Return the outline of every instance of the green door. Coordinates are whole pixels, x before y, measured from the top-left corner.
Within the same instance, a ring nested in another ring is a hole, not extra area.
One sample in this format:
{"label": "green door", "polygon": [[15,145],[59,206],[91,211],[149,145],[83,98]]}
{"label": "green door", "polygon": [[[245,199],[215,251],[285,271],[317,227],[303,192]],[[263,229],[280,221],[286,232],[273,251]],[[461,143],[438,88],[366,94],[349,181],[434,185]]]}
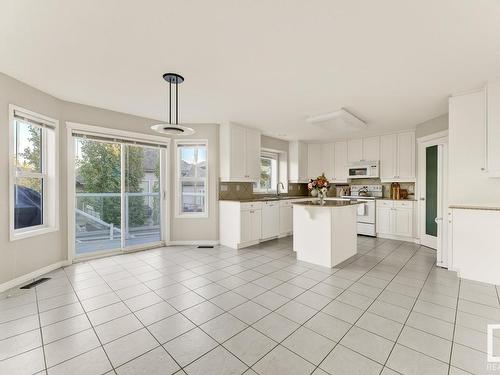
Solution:
{"label": "green door", "polygon": [[432,236],[437,237],[438,227],[435,218],[437,217],[438,199],[438,145],[426,147],[426,195],[425,199],[426,205],[426,224],[425,226],[426,234]]}

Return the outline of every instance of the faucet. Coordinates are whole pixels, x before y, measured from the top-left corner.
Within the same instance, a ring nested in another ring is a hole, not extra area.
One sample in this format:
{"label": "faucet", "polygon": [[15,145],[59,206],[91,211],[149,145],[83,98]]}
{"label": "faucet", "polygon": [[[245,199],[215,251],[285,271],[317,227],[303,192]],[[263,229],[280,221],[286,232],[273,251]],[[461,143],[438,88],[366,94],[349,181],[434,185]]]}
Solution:
{"label": "faucet", "polygon": [[276,196],[279,197],[280,195],[280,184],[281,186],[284,191],[284,186],[282,182],[278,182],[276,188]]}

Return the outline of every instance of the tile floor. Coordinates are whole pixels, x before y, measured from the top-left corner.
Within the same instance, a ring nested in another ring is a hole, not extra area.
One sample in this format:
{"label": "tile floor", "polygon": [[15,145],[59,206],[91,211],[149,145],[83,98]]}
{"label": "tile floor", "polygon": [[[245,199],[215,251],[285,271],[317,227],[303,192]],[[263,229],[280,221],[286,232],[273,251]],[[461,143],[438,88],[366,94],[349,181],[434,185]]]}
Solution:
{"label": "tile floor", "polygon": [[[79,263],[50,273],[51,280],[29,291],[16,290],[0,298],[0,374],[7,374],[262,374],[342,374],[422,374],[441,375],[500,373],[500,367],[488,366],[486,360],[486,324],[500,322],[499,290],[496,286],[458,279],[454,273],[435,267],[435,251],[410,243],[361,237],[358,241],[359,254],[338,268],[328,269],[297,261],[291,248],[291,238],[267,242],[255,247],[238,251],[226,248],[198,249],[191,247],[169,247]],[[494,345],[500,348],[500,333]]]}

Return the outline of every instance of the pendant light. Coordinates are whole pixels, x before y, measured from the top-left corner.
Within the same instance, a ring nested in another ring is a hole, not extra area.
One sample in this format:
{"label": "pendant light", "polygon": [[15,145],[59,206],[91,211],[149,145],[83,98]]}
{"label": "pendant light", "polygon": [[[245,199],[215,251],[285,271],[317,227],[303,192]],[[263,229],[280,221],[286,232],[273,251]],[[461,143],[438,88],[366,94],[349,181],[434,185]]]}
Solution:
{"label": "pendant light", "polygon": [[[151,126],[151,129],[155,131],[163,134],[174,135],[189,135],[194,134],[195,131],[192,128],[179,124],[178,107],[178,85],[184,82],[184,78],[180,75],[176,73],[163,73],[163,78],[169,85],[169,112],[168,123],[162,123]],[[172,88],[175,92],[175,122],[172,121]]]}

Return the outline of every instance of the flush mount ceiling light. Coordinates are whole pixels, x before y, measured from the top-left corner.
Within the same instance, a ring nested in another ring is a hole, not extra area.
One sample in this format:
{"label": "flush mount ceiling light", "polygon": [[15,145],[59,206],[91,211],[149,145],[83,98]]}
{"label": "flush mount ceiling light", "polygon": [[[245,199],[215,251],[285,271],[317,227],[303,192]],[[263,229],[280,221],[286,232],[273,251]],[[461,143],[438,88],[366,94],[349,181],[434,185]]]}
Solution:
{"label": "flush mount ceiling light", "polygon": [[[174,135],[189,135],[194,134],[195,130],[190,127],[183,125],[179,124],[178,107],[178,85],[184,82],[184,78],[180,75],[176,73],[164,73],[163,78],[169,85],[169,116],[168,123],[162,123],[151,126],[151,129],[158,132],[163,134]],[[172,122],[172,85],[174,85],[175,93],[175,122]]]}
{"label": "flush mount ceiling light", "polygon": [[323,114],[308,117],[306,120],[309,123],[314,125],[319,126],[328,130],[337,131],[343,131],[347,132],[358,131],[364,129],[368,126],[367,123],[344,108],[339,109],[339,110]]}

